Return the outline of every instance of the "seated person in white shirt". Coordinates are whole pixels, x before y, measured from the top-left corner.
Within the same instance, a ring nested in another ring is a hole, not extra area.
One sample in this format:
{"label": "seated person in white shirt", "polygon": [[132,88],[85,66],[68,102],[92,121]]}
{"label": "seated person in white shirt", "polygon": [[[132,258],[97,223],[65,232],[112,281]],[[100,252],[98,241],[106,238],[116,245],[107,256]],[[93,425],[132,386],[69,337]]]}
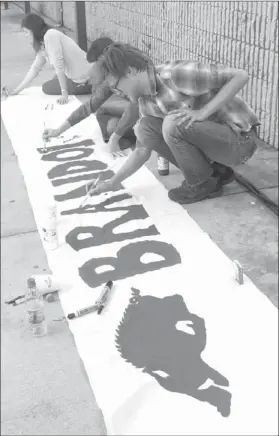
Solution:
{"label": "seated person in white shirt", "polygon": [[58,30],[54,29],[47,25],[41,17],[32,13],[25,16],[22,21],[21,26],[36,54],[36,57],[24,79],[15,89],[10,91],[4,86],[6,96],[19,94],[22,90],[29,86],[45,65],[47,61],[53,66],[56,74],[53,79],[43,84],[42,89],[45,94],[52,95],[61,95],[56,102],[63,104],[68,103],[68,95],[75,95],[90,94],[92,87],[90,82],[93,66],[87,61],[85,52],[77,45],[75,41]]}

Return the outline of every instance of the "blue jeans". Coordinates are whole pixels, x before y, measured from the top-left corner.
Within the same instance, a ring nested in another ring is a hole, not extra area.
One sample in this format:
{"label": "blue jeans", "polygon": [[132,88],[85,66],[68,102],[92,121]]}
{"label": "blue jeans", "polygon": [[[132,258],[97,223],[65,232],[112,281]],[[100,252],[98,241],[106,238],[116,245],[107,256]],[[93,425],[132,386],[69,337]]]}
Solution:
{"label": "blue jeans", "polygon": [[187,120],[182,126],[178,126],[172,115],[168,115],[163,119],[152,117],[144,117],[139,120],[135,127],[135,132],[138,142],[159,154],[181,169],[187,185],[193,187],[202,184],[210,178],[213,172],[211,162],[216,162],[231,167],[244,163],[253,155],[256,150],[257,135],[254,129],[248,132],[236,133],[225,123],[222,124],[210,121],[197,122],[193,124],[186,130]]}

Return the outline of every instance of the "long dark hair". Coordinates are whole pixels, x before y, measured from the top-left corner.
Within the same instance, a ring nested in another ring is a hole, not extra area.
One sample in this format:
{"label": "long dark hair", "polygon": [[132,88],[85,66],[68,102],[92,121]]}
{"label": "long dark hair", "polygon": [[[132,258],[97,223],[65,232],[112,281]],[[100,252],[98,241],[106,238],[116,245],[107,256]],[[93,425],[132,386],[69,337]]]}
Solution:
{"label": "long dark hair", "polygon": [[41,49],[41,47],[43,40],[45,34],[51,27],[47,25],[43,19],[39,16],[35,14],[31,13],[25,16],[22,20],[21,24],[22,28],[24,28],[28,29],[32,32],[33,36],[33,47],[36,53],[37,52]]}
{"label": "long dark hair", "polygon": [[101,37],[93,41],[87,53],[87,61],[91,63],[96,62],[104,52],[105,49],[114,42],[110,37]]}

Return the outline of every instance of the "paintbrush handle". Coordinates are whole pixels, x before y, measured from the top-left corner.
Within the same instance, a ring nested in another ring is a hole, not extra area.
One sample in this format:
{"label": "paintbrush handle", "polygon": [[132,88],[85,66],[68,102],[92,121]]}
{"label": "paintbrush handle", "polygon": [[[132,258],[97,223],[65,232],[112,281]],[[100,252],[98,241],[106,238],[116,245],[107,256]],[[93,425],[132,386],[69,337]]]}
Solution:
{"label": "paintbrush handle", "polygon": [[101,177],[100,174],[93,182],[86,195],[80,206],[81,208],[85,202],[88,198],[93,189],[94,188],[95,188],[97,184]]}

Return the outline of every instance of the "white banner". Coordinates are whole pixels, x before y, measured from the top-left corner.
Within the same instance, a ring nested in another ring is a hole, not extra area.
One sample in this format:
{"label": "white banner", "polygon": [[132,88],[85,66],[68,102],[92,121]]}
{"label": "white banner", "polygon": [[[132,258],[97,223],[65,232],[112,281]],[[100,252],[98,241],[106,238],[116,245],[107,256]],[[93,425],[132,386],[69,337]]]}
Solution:
{"label": "white banner", "polygon": [[[85,183],[101,173],[103,179],[109,178],[121,162],[109,169],[112,163],[104,151],[99,128],[93,115],[64,134],[64,139],[53,139],[48,145],[48,153],[42,153],[43,144],[41,138],[46,105],[55,102],[55,97],[46,96],[37,88],[30,88],[25,94],[7,99],[2,105],[2,117],[19,161],[42,241],[42,212],[48,199],[54,197],[60,213],[58,221],[59,249],[47,251],[49,265],[52,271],[64,284],[60,294],[61,303],[66,315],[93,304],[100,294],[103,285],[110,279],[114,282],[109,301],[101,315],[94,313],[68,321],[98,404],[102,410],[109,434],[124,435],[278,435],[278,391],[277,310],[246,276],[242,286],[236,282],[232,263],[201,229],[181,206],[170,201],[164,188],[145,166],[125,182],[119,190],[91,198],[79,209],[80,204],[85,195]],[[46,124],[50,127],[58,126],[80,103],[75,97],[64,107],[56,104]]]}

